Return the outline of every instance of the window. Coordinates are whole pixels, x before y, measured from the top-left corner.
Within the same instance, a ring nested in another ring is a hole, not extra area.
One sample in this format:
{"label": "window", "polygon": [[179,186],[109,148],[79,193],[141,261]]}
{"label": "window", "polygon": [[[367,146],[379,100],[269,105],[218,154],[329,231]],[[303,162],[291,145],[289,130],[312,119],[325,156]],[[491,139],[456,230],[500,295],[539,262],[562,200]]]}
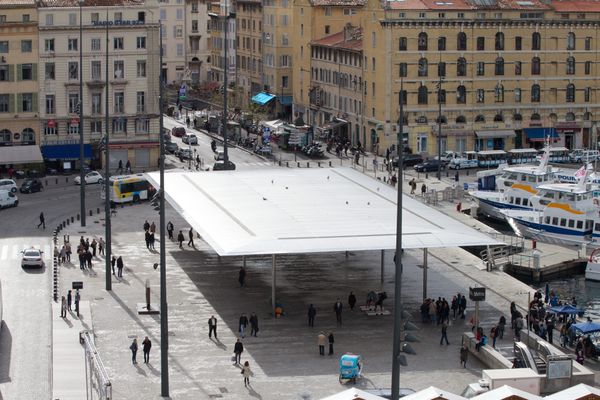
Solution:
{"label": "window", "polygon": [[516,36],[515,39],[515,50],[522,50],[522,37],[520,36]]}
{"label": "window", "polygon": [[444,62],[439,62],[438,65],[438,77],[445,77],[446,75],[446,63]]}
{"label": "window", "polygon": [[76,62],[70,61],[72,62],[68,62],[68,79],[73,80],[79,79],[78,62]]}
{"label": "window", "polygon": [[77,51],[78,49],[78,39],[74,38],[69,38],[68,41],[68,51]]}
{"label": "window", "polygon": [[446,49],[446,37],[439,37],[438,40],[438,51],[445,51]]}
{"label": "window", "polygon": [[566,73],[567,75],[571,75],[575,74],[575,58],[573,57],[569,57],[567,58],[566,69]]}
{"label": "window", "polygon": [[93,134],[100,134],[103,132],[102,129],[102,121],[91,121],[90,124],[90,132]]}
{"label": "window", "polygon": [[485,101],[485,93],[484,89],[477,89],[476,94],[476,99],[477,103],[484,103]]}
{"label": "window", "polygon": [[356,9],[350,8],[344,8],[343,10],[343,14],[347,16],[354,15],[356,15]]}
{"label": "window", "polygon": [[465,58],[462,57],[457,60],[457,76],[466,76],[467,70],[467,63]]}
{"label": "window", "polygon": [[139,49],[145,49],[146,47],[146,37],[137,37],[136,40],[136,48]]}
{"label": "window", "polygon": [[540,102],[540,87],[538,84],[534,84],[531,88],[531,102]]}
{"label": "window", "polygon": [[114,112],[117,113],[124,113],[124,92],[115,92],[114,95]]}
{"label": "window", "polygon": [[573,32],[569,32],[567,35],[567,50],[575,50],[576,46],[576,38],[574,33]]}
{"label": "window", "polygon": [[446,90],[442,89],[437,91],[437,98],[438,104],[445,104],[446,102]]}
{"label": "window", "polygon": [[70,26],[74,26],[77,25],[77,17],[76,13],[69,13],[68,17],[69,19],[69,24]]}
{"label": "window", "polygon": [[118,134],[126,133],[127,131],[127,118],[118,117],[117,118],[113,118],[112,123],[112,132]]}
{"label": "window", "polygon": [[69,122],[67,126],[68,129],[67,132],[68,135],[73,135],[75,136],[79,134],[79,123],[73,123]]}
{"label": "window", "polygon": [[427,87],[422,85],[418,89],[418,104],[421,105],[426,105],[428,102],[428,92]]}
{"label": "window", "polygon": [[26,53],[32,52],[32,41],[30,40],[21,40],[21,52]]}
{"label": "window", "polygon": [[53,63],[45,63],[45,79],[48,80],[54,80],[55,78],[55,63],[51,62]]}
{"label": "window", "polygon": [[123,37],[117,37],[113,38],[113,48],[116,50],[123,50],[124,48],[124,41]]}
{"label": "window", "polygon": [[497,84],[495,87],[494,91],[495,97],[495,102],[504,102],[504,88],[502,84]]}
{"label": "window", "polygon": [[282,76],[281,79],[282,77],[281,87],[284,88],[288,88],[289,82],[289,77],[287,76]]}
{"label": "window", "polygon": [[585,49],[586,51],[590,51],[592,46],[592,37],[586,37],[585,40]]}
{"label": "window", "polygon": [[445,13],[441,12],[442,13],[438,13],[438,18],[443,19],[446,17]]}
{"label": "window", "polygon": [[407,63],[400,63],[399,66],[399,73],[400,77],[407,77]]}
{"label": "window", "polygon": [[150,130],[150,120],[147,118],[137,118],[135,121],[135,132],[138,133],[148,133]]}
{"label": "window", "polygon": [[571,103],[575,102],[575,85],[573,84],[568,84],[566,90],[566,101],[567,103]]}
{"label": "window", "polygon": [[425,135],[419,135],[417,138],[417,152],[427,152],[427,141],[428,137]]}
{"label": "window", "polygon": [[325,14],[326,16],[330,16],[332,15],[332,11],[331,7],[325,7]]}
{"label": "window", "polygon": [[495,61],[495,75],[504,75],[504,59],[501,57],[497,57]]}
{"label": "window", "polygon": [[95,12],[96,13],[91,13],[90,19],[92,23],[92,24],[100,22],[99,21],[99,13]]}
{"label": "window", "polygon": [[371,42],[372,48],[376,48],[376,34],[375,32],[371,32]]}
{"label": "window", "polygon": [[91,50],[94,51],[100,51],[101,49],[101,43],[100,38],[92,38],[91,41]]}
{"label": "window", "polygon": [[399,40],[399,51],[406,51],[407,49],[407,38],[405,37],[400,37]]}
{"label": "window", "polygon": [[[192,20],[192,24],[191,26],[192,32],[198,32],[198,20]],[[303,31],[303,24],[301,27]]]}
{"label": "window", "polygon": [[477,50],[480,51],[484,51],[485,49],[485,37],[477,37]]}
{"label": "window", "polygon": [[534,32],[532,35],[532,50],[541,50],[541,36],[539,32]]}
{"label": "window", "polygon": [[160,10],[160,20],[165,21],[167,18],[167,14],[166,9],[162,8]]}
{"label": "window", "polygon": [[114,15],[114,20],[119,22],[122,21],[122,12],[115,12]]}
{"label": "window", "polygon": [[459,12],[458,14],[457,12],[457,18],[459,19],[463,19],[465,18],[465,14],[463,12]]}
{"label": "window", "polygon": [[113,64],[113,77],[116,79],[123,79],[124,77],[124,61],[120,60],[115,60]]}
{"label": "window", "polygon": [[69,93],[68,96],[68,112],[71,114],[76,114],[78,113],[79,105],[79,95],[76,93]]}
{"label": "window", "polygon": [[136,109],[137,113],[145,113],[146,111],[145,92],[141,91],[137,91],[136,102]]}
{"label": "window", "polygon": [[460,32],[457,36],[457,50],[462,51],[467,50],[467,37],[465,33],[464,32]]}
{"label": "window", "polygon": [[22,22],[30,22],[30,15],[28,14],[23,14],[22,17]]}
{"label": "window", "polygon": [[10,81],[9,65],[0,65],[0,82],[3,82]]}
{"label": "window", "polygon": [[138,16],[137,20],[142,23],[145,22],[145,12],[141,11],[138,12]]}
{"label": "window", "polygon": [[538,57],[534,57],[532,58],[531,73],[533,75],[539,75],[540,73],[540,58]]}
{"label": "window", "polygon": [[425,32],[421,32],[418,36],[418,50],[421,51],[426,51],[428,47],[428,37],[426,33]]}
{"label": "window", "polygon": [[419,14],[419,18],[422,19],[423,19],[427,18],[427,14],[424,12],[420,12]]}
{"label": "window", "polygon": [[521,101],[521,89],[519,88],[515,88],[514,91],[514,102],[516,103],[520,103]]}
{"label": "window", "polygon": [[0,41],[0,53],[8,53],[9,51],[9,45],[8,41]]}
{"label": "window", "polygon": [[102,114],[102,94],[100,93],[92,93],[92,97],[91,112],[93,114]]}
{"label": "window", "polygon": [[45,19],[45,25],[50,26],[54,25],[53,24],[53,14],[46,14]]}
{"label": "window", "polygon": [[403,90],[399,92],[399,104],[407,105],[407,101],[408,95],[406,90]]}
{"label": "window", "polygon": [[34,73],[33,64],[21,64],[21,80],[25,81],[28,80],[34,80]]}
{"label": "window", "polygon": [[481,62],[477,62],[477,75],[480,76],[484,76],[485,74],[485,63],[480,61]]}
{"label": "window", "polygon": [[504,50],[504,34],[501,32],[497,32],[495,36],[495,50]]}
{"label": "window", "polygon": [[95,60],[91,62],[91,79],[94,80],[101,80],[101,61],[97,61]]}
{"label": "window", "polygon": [[584,101],[586,102],[590,102],[591,100],[591,87],[586,87],[584,90]]}
{"label": "window", "polygon": [[428,75],[428,62],[426,58],[420,58],[418,62],[418,76],[421,77],[427,77]]}
{"label": "window", "polygon": [[146,77],[146,61],[144,60],[138,60],[137,63],[137,78]]}
{"label": "window", "polygon": [[45,52],[54,52],[55,50],[55,40],[53,39],[45,39]]}
{"label": "window", "polygon": [[45,113],[50,115],[55,114],[56,110],[55,107],[55,95],[46,95],[45,102]]}
{"label": "window", "polygon": [[183,27],[182,25],[178,25],[174,27],[174,37],[179,38],[183,37]]}
{"label": "window", "polygon": [[590,61],[586,61],[584,65],[585,74],[590,76],[592,67],[592,62]]}
{"label": "window", "polygon": [[8,94],[0,94],[0,113],[7,113],[12,111],[11,108],[12,108],[10,102],[10,95]]}
{"label": "window", "polygon": [[177,43],[176,46],[176,54],[178,57],[182,57],[183,55],[183,44],[181,43]]}

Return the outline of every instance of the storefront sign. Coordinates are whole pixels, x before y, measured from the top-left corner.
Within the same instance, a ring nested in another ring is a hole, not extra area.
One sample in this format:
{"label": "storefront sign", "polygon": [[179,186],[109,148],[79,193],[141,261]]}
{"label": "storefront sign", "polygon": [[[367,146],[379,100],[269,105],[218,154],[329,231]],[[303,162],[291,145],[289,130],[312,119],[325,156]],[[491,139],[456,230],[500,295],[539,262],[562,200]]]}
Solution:
{"label": "storefront sign", "polygon": [[92,21],[92,25],[97,26],[125,26],[140,25],[144,25],[146,21],[138,20],[118,20],[116,21]]}
{"label": "storefront sign", "polygon": [[152,148],[156,148],[160,145],[158,143],[148,142],[142,142],[140,143],[125,143],[109,144],[109,148],[112,149],[131,149]]}

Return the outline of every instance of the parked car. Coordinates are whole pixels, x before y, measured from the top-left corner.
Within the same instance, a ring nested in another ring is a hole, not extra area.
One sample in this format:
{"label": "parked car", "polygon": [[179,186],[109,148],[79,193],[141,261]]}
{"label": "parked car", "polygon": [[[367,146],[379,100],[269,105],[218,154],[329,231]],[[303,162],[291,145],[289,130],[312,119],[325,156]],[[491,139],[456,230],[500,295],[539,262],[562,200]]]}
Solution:
{"label": "parked car", "polygon": [[0,208],[12,207],[16,207],[18,204],[18,198],[15,193],[7,190],[0,189]]}
{"label": "parked car", "polygon": [[178,137],[182,137],[186,135],[186,129],[183,127],[173,127],[171,133],[173,136]]}
{"label": "parked car", "polygon": [[[404,154],[403,159],[403,166],[405,167],[416,166],[414,165],[420,164],[424,162],[424,158],[419,154]],[[395,157],[392,161],[394,167],[398,167],[398,157]]]}
{"label": "parked car", "polygon": [[217,161],[213,166],[213,171],[228,170],[235,170],[236,168],[235,164],[229,160],[227,164],[223,161]]}
{"label": "parked car", "polygon": [[215,152],[214,153],[214,159],[217,161],[224,161],[224,149],[222,148],[217,148]]}
{"label": "parked car", "polygon": [[22,252],[22,260],[21,264],[22,268],[31,267],[37,267],[42,268],[44,267],[43,252],[39,249],[38,249],[32,247],[23,251]]}
{"label": "parked car", "polygon": [[[99,173],[97,171],[93,171],[88,173],[84,177],[86,185],[87,184],[102,184],[103,182],[103,176]],[[80,176],[76,176],[73,182],[77,185],[81,185],[81,181]]]}
{"label": "parked car", "polygon": [[20,188],[20,192],[23,193],[29,193],[38,192],[42,190],[43,190],[43,186],[41,182],[37,179],[29,179],[25,181],[24,181]]}
{"label": "parked car", "polygon": [[182,159],[191,159],[193,158],[193,154],[191,150],[189,149],[180,149],[178,153],[177,154],[178,157]]}
{"label": "parked car", "polygon": [[596,150],[578,149],[571,152],[569,156],[570,161],[579,163],[584,162],[590,162],[595,161],[600,159],[600,151]]}
{"label": "parked car", "polygon": [[167,142],[169,143],[165,143],[165,150],[170,153],[173,154],[177,154],[179,148],[177,144],[173,142]]}
{"label": "parked car", "polygon": [[415,165],[414,167],[415,171],[420,172],[429,172],[438,171],[438,169],[444,170],[445,168],[445,164],[443,161],[433,160],[429,160],[419,164]]}
{"label": "parked car", "polygon": [[195,134],[189,134],[182,137],[182,142],[186,144],[196,145],[198,144],[198,140]]}
{"label": "parked car", "polygon": [[17,186],[15,181],[11,179],[0,179],[0,190],[6,190],[16,194],[17,191]]}

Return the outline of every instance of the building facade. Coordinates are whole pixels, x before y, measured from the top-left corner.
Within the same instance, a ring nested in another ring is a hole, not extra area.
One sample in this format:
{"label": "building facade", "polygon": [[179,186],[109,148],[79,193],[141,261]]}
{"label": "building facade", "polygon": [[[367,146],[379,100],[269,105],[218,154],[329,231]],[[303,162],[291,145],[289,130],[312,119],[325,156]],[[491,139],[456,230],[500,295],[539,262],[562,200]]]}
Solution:
{"label": "building facade", "polygon": [[38,77],[38,35],[37,31],[38,15],[36,3],[32,1],[4,1],[0,3],[0,161],[7,158],[2,157],[3,152],[10,152],[12,146],[31,145],[39,146],[40,142],[38,98],[39,98]]}
{"label": "building facade", "polygon": [[262,2],[259,0],[236,0],[236,40],[237,88],[236,95],[239,108],[246,108],[254,95],[263,91],[262,76],[263,69],[262,64],[263,60],[262,43]]}
{"label": "building facade", "polygon": [[187,73],[183,75],[194,85],[206,81],[208,69],[210,62],[209,42],[210,38],[208,34],[208,24],[209,18],[207,12],[206,0],[186,0],[186,8],[185,31],[186,45],[185,49],[186,59],[186,69]]}
{"label": "building facade", "polygon": [[179,85],[185,79],[190,79],[190,73],[187,69],[186,44],[186,21],[189,16],[186,10],[186,4],[185,0],[160,0],[159,4],[160,20],[162,28],[163,51],[162,80],[170,85]]}
{"label": "building facade", "polygon": [[[97,166],[102,165],[101,140],[106,134],[110,141],[111,168],[130,161],[134,169],[141,170],[158,166],[159,117],[158,98],[159,93],[160,55],[158,12],[157,4],[123,0],[109,0],[79,9],[77,0],[61,1],[50,0],[39,4],[39,108],[42,152],[46,161],[61,169],[66,161],[76,161],[79,157],[79,131],[83,129],[86,160]],[[83,96],[80,100],[80,67],[83,74]],[[80,103],[83,108],[83,124],[79,119]],[[80,51],[83,58],[83,65],[79,63]],[[79,39],[81,25],[82,40]]]}
{"label": "building facade", "polygon": [[[211,63],[210,69],[208,73],[208,80],[222,85],[224,81],[224,74],[227,72],[228,86],[235,86],[237,70],[236,59],[236,19],[234,16],[234,4],[229,0],[225,0],[221,2],[214,2],[208,4],[210,14],[217,17],[211,17],[209,24]],[[225,46],[227,46],[227,59],[225,59]],[[227,38],[224,37],[227,32]]]}

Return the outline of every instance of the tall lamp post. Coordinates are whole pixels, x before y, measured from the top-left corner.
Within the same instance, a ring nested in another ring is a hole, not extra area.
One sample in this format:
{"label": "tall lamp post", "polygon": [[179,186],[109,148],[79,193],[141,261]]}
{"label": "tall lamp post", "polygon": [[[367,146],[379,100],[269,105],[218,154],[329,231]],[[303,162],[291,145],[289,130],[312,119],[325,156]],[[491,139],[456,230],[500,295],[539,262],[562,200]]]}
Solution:
{"label": "tall lamp post", "polygon": [[85,183],[84,160],[84,148],[83,119],[83,48],[83,41],[82,7],[85,0],[79,0],[79,44],[78,42],[79,50],[79,127],[80,149],[80,203],[81,225],[82,227],[86,227],[85,193]]}
{"label": "tall lamp post", "polygon": [[109,30],[108,7],[106,10],[106,32],[105,73],[105,84],[106,88],[105,101],[105,133],[104,137],[105,159],[105,180],[104,184],[105,202],[105,232],[106,246],[105,269],[105,287],[107,291],[112,290],[111,259],[112,248],[111,227],[111,211],[110,188],[110,177],[109,122],[109,36]]}
{"label": "tall lamp post", "polygon": [[437,89],[438,111],[438,135],[437,139],[438,155],[438,162],[437,179],[441,181],[441,170],[442,166],[441,149],[442,127],[442,88],[443,76],[441,62],[440,63],[439,71],[438,73],[439,77],[439,81],[436,85]]}

